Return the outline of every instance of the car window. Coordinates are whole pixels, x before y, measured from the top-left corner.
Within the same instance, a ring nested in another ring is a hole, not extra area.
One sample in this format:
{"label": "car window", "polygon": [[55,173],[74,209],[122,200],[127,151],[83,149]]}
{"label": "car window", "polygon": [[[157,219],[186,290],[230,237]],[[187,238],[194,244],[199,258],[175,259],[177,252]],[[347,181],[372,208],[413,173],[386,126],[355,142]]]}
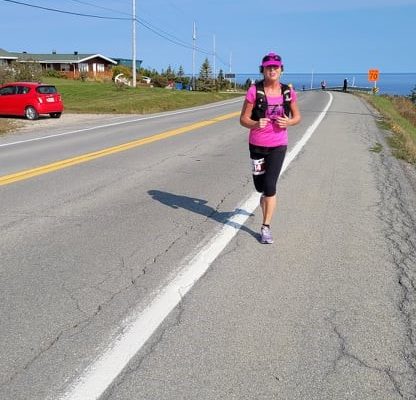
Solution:
{"label": "car window", "polygon": [[17,87],[15,86],[8,86],[0,89],[0,95],[12,95],[16,93],[17,89]]}
{"label": "car window", "polygon": [[17,94],[27,94],[30,90],[30,88],[25,86],[18,86],[17,89]]}
{"label": "car window", "polygon": [[36,89],[37,92],[41,94],[53,94],[57,93],[57,90],[55,86],[38,86]]}

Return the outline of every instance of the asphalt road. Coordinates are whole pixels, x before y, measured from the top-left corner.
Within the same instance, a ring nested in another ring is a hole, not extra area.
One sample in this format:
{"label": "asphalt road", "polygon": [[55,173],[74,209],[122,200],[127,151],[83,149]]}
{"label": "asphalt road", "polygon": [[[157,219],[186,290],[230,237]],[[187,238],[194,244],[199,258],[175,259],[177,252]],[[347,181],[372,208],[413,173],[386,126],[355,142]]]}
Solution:
{"label": "asphalt road", "polygon": [[[377,115],[355,96],[335,92],[328,113],[278,182],[279,207],[272,225],[276,243],[262,246],[258,240],[261,217],[258,207],[154,333],[133,357],[125,359],[125,369],[106,387],[101,399],[121,400],[246,399],[416,399],[416,182],[414,170],[393,158],[385,142],[385,133],[376,126]],[[1,211],[0,282],[0,398],[6,400],[62,399],[77,388],[78,380],[127,330],[132,317],[144,311],[155,297],[207,243],[212,242],[240,206],[253,192],[247,147],[247,132],[230,113],[240,110],[241,100],[176,114],[168,113],[150,117],[121,117],[38,128],[0,138],[0,178],[63,160],[81,160],[55,170],[45,168],[33,177],[21,175],[19,179],[0,186]],[[328,103],[331,95],[324,92],[300,93],[301,124],[289,130],[291,151]],[[134,142],[131,147],[90,159],[82,155]],[[150,143],[137,142],[163,132],[166,136]],[[225,120],[214,119],[221,115],[229,115]]]}

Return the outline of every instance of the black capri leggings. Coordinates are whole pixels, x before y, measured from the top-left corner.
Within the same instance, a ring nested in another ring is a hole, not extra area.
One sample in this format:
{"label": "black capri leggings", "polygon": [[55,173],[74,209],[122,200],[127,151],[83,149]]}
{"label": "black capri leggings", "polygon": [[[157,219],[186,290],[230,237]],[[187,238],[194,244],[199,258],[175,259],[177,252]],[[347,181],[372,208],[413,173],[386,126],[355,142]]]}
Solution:
{"label": "black capri leggings", "polygon": [[253,177],[254,185],[257,191],[264,194],[266,196],[274,196],[276,192],[277,181],[281,171],[287,148],[287,146],[267,147],[257,146],[250,144],[249,147],[250,153],[250,157],[252,161],[253,171]]}

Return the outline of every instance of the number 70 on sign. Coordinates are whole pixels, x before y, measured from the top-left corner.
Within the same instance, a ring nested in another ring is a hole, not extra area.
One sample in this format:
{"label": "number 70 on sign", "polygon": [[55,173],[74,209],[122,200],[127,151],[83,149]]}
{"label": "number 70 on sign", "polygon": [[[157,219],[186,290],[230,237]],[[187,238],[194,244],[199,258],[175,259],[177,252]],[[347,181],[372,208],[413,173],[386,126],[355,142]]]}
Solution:
{"label": "number 70 on sign", "polygon": [[378,81],[379,77],[379,70],[377,69],[370,69],[368,72],[368,81],[373,82],[374,82]]}

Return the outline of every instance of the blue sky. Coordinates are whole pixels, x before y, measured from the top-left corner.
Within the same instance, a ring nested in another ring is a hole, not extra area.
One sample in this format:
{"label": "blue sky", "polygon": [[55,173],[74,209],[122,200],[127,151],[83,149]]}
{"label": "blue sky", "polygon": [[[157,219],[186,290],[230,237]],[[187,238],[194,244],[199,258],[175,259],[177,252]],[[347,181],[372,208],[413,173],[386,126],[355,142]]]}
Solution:
{"label": "blue sky", "polygon": [[[371,68],[377,68],[382,72],[416,72],[415,40],[416,34],[416,0],[353,0],[338,2],[334,0],[303,0],[280,2],[273,1],[221,0],[136,0],[137,17],[159,34],[138,23],[137,28],[137,55],[146,68],[166,69],[168,65],[177,70],[181,64],[186,73],[192,73],[192,28],[195,20],[197,30],[195,44],[201,50],[195,53],[195,73],[199,72],[200,66],[207,56],[213,67],[214,36],[217,56],[215,60],[216,72],[221,68],[226,72],[230,70],[237,73],[252,73],[257,71],[262,56],[273,49],[283,57],[286,72],[366,72]],[[47,53],[55,50],[59,53],[100,53],[106,56],[132,58],[131,21],[89,18],[48,11],[0,0],[0,48],[10,51],[40,53]],[[132,9],[132,0],[16,0],[24,3],[71,12],[129,19]],[[182,45],[175,44],[165,38],[182,43]]]}

